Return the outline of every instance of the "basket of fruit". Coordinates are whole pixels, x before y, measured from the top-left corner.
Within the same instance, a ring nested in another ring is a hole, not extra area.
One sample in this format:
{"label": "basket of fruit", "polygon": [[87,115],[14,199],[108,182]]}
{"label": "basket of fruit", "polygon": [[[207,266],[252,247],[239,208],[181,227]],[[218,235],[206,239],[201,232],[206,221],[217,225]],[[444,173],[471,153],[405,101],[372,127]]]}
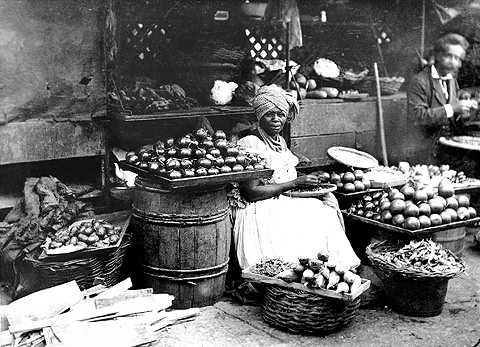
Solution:
{"label": "basket of fruit", "polygon": [[300,258],[298,263],[285,262],[281,259],[267,259],[243,271],[242,275],[246,280],[264,285],[265,289],[265,295],[262,307],[262,314],[265,321],[269,324],[279,329],[295,333],[324,335],[336,331],[344,327],[356,316],[360,303],[362,293],[370,287],[370,281],[362,278],[356,274],[354,269],[349,269],[328,260],[328,254],[320,252],[316,258]]}
{"label": "basket of fruit", "polygon": [[[126,230],[129,224],[129,213],[123,211],[98,216],[94,219],[76,221],[69,230],[71,233],[68,242],[64,236],[66,235],[63,230],[57,235],[50,235],[49,239],[42,246],[36,249],[25,257],[25,262],[33,268],[36,275],[42,279],[42,286],[49,287],[70,281],[75,279],[82,290],[91,287],[96,279],[102,279],[105,286],[111,286],[117,283],[120,276],[120,269],[123,263],[125,254],[132,241],[132,236]],[[101,236],[104,230],[105,234],[102,240],[95,241],[98,235],[98,229]],[[91,237],[90,241],[83,242],[81,235]],[[88,236],[84,233],[86,228],[91,228],[95,230],[87,230]],[[57,244],[51,248],[53,242],[58,243],[62,242],[61,245]]]}
{"label": "basket of fruit", "polygon": [[399,313],[411,316],[420,316],[425,317],[439,315],[442,311],[449,280],[463,273],[466,267],[465,262],[449,250],[430,240],[420,240],[407,243],[381,241],[373,243],[367,247],[366,254],[375,272],[383,282],[386,296],[389,304],[393,310]]}

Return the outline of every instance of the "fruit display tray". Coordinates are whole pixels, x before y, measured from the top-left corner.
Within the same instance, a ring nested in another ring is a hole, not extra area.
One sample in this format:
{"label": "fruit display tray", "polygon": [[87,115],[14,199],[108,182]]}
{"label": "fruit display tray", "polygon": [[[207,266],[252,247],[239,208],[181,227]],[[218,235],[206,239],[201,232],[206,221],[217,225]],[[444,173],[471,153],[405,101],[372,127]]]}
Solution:
{"label": "fruit display tray", "polygon": [[325,297],[347,301],[353,301],[370,287],[370,280],[362,278],[362,282],[360,286],[357,290],[352,293],[337,293],[332,290],[328,290],[320,288],[314,288],[305,286],[304,284],[293,282],[290,283],[278,278],[263,275],[254,273],[251,272],[252,267],[242,270],[242,277],[247,280],[253,282],[266,284],[275,285],[279,287],[298,290],[314,294]]}
{"label": "fruit display tray", "polygon": [[[40,261],[66,261],[74,259],[78,259],[102,256],[106,255],[116,250],[121,244],[130,222],[130,211],[122,211],[106,214],[96,215],[89,219],[102,219],[108,222],[114,226],[118,226],[122,228],[119,239],[116,244],[103,248],[86,248],[70,252],[52,254],[48,253],[44,249],[37,259]],[[80,222],[86,219],[80,219],[74,222]]]}
{"label": "fruit display tray", "polygon": [[238,182],[261,178],[270,177],[273,173],[273,169],[250,170],[228,173],[222,173],[217,175],[203,176],[187,178],[170,179],[157,174],[120,160],[119,165],[122,169],[131,171],[136,173],[140,176],[146,178],[155,179],[167,188],[172,189],[184,188],[188,187],[209,186],[224,185],[233,182]]}
{"label": "fruit display tray", "polygon": [[480,221],[480,217],[477,217],[466,220],[453,222],[451,223],[415,230],[409,230],[404,228],[381,222],[375,220],[352,214],[342,210],[345,218],[362,222],[366,224],[372,225],[391,232],[396,233],[414,238],[425,237],[433,236],[434,233],[441,231],[447,230],[464,226],[472,225]]}

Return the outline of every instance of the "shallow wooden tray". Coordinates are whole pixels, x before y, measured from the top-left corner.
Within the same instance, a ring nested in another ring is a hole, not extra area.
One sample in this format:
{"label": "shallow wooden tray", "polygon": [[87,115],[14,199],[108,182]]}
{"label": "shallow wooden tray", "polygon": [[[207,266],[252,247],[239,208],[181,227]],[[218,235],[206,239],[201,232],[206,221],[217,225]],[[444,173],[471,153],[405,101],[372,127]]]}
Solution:
{"label": "shallow wooden tray", "polygon": [[352,301],[354,300],[370,287],[370,280],[362,279],[362,283],[360,287],[353,293],[335,293],[335,291],[318,288],[314,288],[308,287],[300,283],[294,283],[296,282],[289,283],[277,278],[262,275],[251,272],[252,267],[242,270],[242,277],[252,282],[276,285],[283,288],[294,289],[318,295],[325,297],[347,301]]}
{"label": "shallow wooden tray", "polygon": [[118,165],[123,169],[128,170],[139,174],[139,176],[156,180],[166,187],[172,189],[189,187],[208,186],[227,184],[233,182],[238,182],[267,177],[270,177],[273,173],[273,169],[251,170],[214,175],[188,178],[171,179],[149,172],[148,170],[142,169],[134,165],[121,161]]}
{"label": "shallow wooden tray", "polygon": [[291,190],[283,193],[281,194],[290,197],[308,198],[313,197],[317,197],[322,196],[337,189],[337,186],[334,184],[322,183],[317,189],[313,190]]}
{"label": "shallow wooden tray", "polygon": [[372,225],[379,227],[379,228],[403,235],[407,235],[415,238],[422,237],[427,237],[432,236],[435,232],[447,230],[455,228],[474,224],[480,221],[480,217],[477,217],[462,221],[458,221],[450,223],[437,226],[431,227],[415,230],[410,230],[389,224],[388,224],[371,219],[356,215],[347,213],[346,211],[342,211],[345,217],[350,219],[359,221]]}
{"label": "shallow wooden tray", "polygon": [[112,224],[112,225],[121,227],[122,229],[120,233],[118,242],[114,245],[103,248],[86,248],[71,252],[51,254],[47,254],[44,248],[38,259],[40,261],[66,261],[76,259],[96,257],[106,255],[116,250],[121,244],[126,231],[130,222],[130,212],[124,211],[107,214],[96,215],[91,218],[80,219],[74,222],[80,222],[84,220],[97,219],[102,219]]}

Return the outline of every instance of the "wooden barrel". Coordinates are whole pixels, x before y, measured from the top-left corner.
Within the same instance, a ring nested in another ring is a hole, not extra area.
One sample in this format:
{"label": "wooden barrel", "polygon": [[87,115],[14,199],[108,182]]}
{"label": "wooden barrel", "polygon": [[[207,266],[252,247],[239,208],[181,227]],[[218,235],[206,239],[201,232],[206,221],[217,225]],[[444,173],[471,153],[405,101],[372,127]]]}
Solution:
{"label": "wooden barrel", "polygon": [[215,304],[221,297],[224,291],[226,274],[228,267],[231,233],[230,219],[228,217],[228,204],[225,186],[204,189],[188,188],[169,190],[156,182],[148,179],[137,177],[134,190],[132,206],[132,222],[135,233],[134,242],[140,270],[139,283],[146,288],[153,288],[155,293],[167,293],[176,297],[171,307],[180,308],[201,307]]}
{"label": "wooden barrel", "polygon": [[466,233],[466,229],[463,225],[463,227],[459,227],[437,232],[435,234],[434,240],[445,248],[451,250],[455,255],[460,256],[462,255],[464,249],[465,237]]}

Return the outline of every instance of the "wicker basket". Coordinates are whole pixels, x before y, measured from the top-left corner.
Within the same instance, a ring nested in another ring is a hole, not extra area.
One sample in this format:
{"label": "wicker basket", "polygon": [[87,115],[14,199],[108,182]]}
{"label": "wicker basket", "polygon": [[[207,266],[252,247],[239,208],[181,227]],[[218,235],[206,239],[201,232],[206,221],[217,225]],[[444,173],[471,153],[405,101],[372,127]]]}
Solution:
{"label": "wicker basket", "polygon": [[458,260],[460,267],[454,271],[444,272],[431,272],[431,273],[408,267],[398,268],[391,264],[384,261],[380,254],[386,251],[394,251],[400,249],[400,244],[397,245],[383,241],[372,244],[367,247],[366,252],[367,257],[371,261],[374,271],[382,281],[388,305],[396,312],[404,315],[418,317],[430,317],[439,315],[443,310],[449,280],[463,272],[465,268],[465,262],[457,257],[451,251],[445,250]]}
{"label": "wicker basket", "polygon": [[101,256],[63,261],[42,261],[37,259],[38,257],[34,254],[29,255],[25,259],[34,269],[38,277],[42,279],[42,286],[46,288],[51,287],[74,280],[82,291],[93,286],[95,278],[101,278],[105,286],[110,287],[117,283],[120,276],[120,272],[126,250],[130,246],[132,238],[131,234],[125,234],[122,241],[121,245],[111,253]]}
{"label": "wicker basket", "polygon": [[273,285],[265,285],[265,299],[262,306],[262,314],[265,321],[269,324],[279,329],[294,333],[324,335],[338,330],[344,327],[355,317],[360,306],[360,296],[351,301],[347,301],[330,298],[306,292],[293,289],[283,288]]}
{"label": "wicker basket", "polygon": [[[393,95],[398,93],[405,80],[403,77],[382,77],[379,79],[380,83],[380,87],[381,95]],[[364,93],[368,93],[371,95],[376,95],[376,82],[374,77],[367,77],[355,84],[355,88],[360,92]]]}

